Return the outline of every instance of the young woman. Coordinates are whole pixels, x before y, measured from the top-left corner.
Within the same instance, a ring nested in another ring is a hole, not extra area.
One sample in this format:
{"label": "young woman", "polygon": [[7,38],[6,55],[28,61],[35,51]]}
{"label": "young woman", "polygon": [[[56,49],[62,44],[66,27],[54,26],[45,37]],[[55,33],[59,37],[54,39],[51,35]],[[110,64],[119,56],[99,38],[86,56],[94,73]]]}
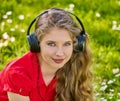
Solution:
{"label": "young woman", "polygon": [[[33,49],[20,58],[13,61],[8,64],[5,69],[1,72],[0,77],[0,101],[93,101],[93,93],[91,84],[92,73],[91,73],[89,68],[90,60],[90,53],[88,50],[87,45],[87,41],[88,39],[87,34],[83,33],[85,29],[81,26],[77,25],[73,18],[71,17],[71,13],[65,11],[61,9],[58,9],[52,8],[39,15],[36,24],[35,29],[35,33],[33,33],[34,38],[30,36],[28,39],[32,42],[37,41],[38,46],[32,45],[38,48],[36,53]],[[82,44],[82,50],[81,47],[81,42]]]}

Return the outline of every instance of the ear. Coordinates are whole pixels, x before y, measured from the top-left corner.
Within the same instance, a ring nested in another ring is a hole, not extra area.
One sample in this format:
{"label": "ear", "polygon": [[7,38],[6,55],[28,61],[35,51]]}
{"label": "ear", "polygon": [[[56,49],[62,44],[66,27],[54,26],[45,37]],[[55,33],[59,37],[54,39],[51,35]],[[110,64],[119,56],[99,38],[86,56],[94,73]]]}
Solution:
{"label": "ear", "polygon": [[39,41],[37,39],[35,32],[31,34],[30,34],[27,39],[28,39],[28,42],[30,47],[30,51],[33,52],[40,52]]}
{"label": "ear", "polygon": [[85,42],[86,34],[80,34],[80,35],[76,37],[77,41],[77,43],[74,48],[74,51],[77,52],[84,51],[84,46]]}

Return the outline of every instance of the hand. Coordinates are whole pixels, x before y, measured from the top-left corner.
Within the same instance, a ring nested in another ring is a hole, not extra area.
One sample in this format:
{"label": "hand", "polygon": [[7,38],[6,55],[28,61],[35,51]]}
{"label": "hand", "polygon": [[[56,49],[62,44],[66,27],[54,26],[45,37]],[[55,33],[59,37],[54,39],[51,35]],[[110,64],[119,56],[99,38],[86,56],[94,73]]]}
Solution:
{"label": "hand", "polygon": [[30,101],[29,96],[24,96],[11,92],[7,92],[9,101]]}

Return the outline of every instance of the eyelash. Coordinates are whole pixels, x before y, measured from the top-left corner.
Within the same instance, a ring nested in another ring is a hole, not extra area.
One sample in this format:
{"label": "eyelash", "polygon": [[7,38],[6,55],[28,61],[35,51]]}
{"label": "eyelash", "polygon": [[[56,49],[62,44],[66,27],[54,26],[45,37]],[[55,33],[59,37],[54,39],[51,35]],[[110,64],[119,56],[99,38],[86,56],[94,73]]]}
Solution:
{"label": "eyelash", "polygon": [[72,44],[68,42],[63,45],[65,46],[70,46]]}
{"label": "eyelash", "polygon": [[[53,42],[51,42],[46,44],[49,46],[55,46],[57,45]],[[63,45],[66,46],[70,46],[72,44],[69,42],[67,42]]]}
{"label": "eyelash", "polygon": [[55,43],[51,42],[46,44],[50,46],[55,46]]}

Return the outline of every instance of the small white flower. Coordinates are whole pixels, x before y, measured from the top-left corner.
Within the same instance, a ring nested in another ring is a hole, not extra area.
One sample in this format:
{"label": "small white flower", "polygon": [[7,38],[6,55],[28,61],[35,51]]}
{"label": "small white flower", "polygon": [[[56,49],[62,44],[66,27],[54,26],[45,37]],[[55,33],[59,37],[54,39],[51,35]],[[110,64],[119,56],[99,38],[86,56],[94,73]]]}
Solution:
{"label": "small white flower", "polygon": [[113,72],[113,74],[115,74],[119,72],[120,71],[119,68],[114,69],[112,70]]}
{"label": "small white flower", "polygon": [[100,84],[102,85],[106,85],[106,82],[104,81]]}
{"label": "small white flower", "polygon": [[116,74],[115,77],[120,77],[120,73],[118,74]]}
{"label": "small white flower", "polygon": [[6,19],[9,17],[7,15],[3,15],[3,18]]}
{"label": "small white flower", "polygon": [[114,89],[110,89],[110,92],[114,92]]}
{"label": "small white flower", "polygon": [[120,92],[119,91],[118,96],[120,96]]}
{"label": "small white flower", "polygon": [[101,94],[99,93],[94,94],[97,96],[98,96]]}
{"label": "small white flower", "polygon": [[116,80],[109,80],[107,84],[111,84]]}
{"label": "small white flower", "polygon": [[73,12],[74,6],[76,5],[72,4],[69,4],[69,7],[64,9],[66,10],[65,11]]}
{"label": "small white flower", "polygon": [[25,30],[23,29],[21,29],[20,32],[25,32]]}
{"label": "small white flower", "polygon": [[15,31],[15,28],[11,28],[10,31]]}
{"label": "small white flower", "polygon": [[107,88],[107,85],[105,85],[101,87],[100,90],[103,91]]}
{"label": "small white flower", "polygon": [[17,17],[21,20],[25,19],[24,18],[24,15],[20,15]]}
{"label": "small white flower", "polygon": [[70,4],[69,7],[73,9],[74,8],[74,4]]}
{"label": "small white flower", "polygon": [[112,28],[112,30],[116,30],[117,26],[115,25],[113,25]]}
{"label": "small white flower", "polygon": [[11,37],[10,40],[12,42],[14,42],[15,41],[15,37]]}
{"label": "small white flower", "polygon": [[114,24],[112,25],[116,25],[117,23],[118,22],[114,20],[112,23]]}
{"label": "small white flower", "polygon": [[12,23],[12,19],[7,19],[8,24],[9,23]]}
{"label": "small white flower", "polygon": [[7,13],[6,11],[6,15],[11,15],[12,13],[12,11],[8,11]]}
{"label": "small white flower", "polygon": [[96,13],[96,17],[100,17],[101,16],[100,13]]}
{"label": "small white flower", "polygon": [[9,34],[8,36],[7,32],[6,32],[2,35],[3,39],[8,39],[9,38]]}

